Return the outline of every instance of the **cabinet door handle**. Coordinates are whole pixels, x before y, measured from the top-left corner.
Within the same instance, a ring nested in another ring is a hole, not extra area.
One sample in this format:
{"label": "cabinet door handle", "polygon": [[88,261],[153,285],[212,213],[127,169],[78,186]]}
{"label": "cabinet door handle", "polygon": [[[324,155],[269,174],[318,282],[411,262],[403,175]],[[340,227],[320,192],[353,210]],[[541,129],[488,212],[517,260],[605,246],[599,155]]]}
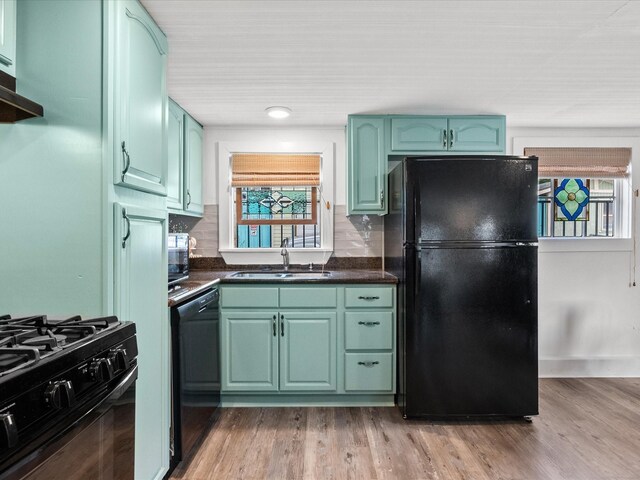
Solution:
{"label": "cabinet door handle", "polygon": [[122,170],[121,179],[124,183],[125,176],[128,171],[130,167],[130,156],[126,148],[126,146],[125,141],[122,141],[121,146],[124,164],[124,169]]}
{"label": "cabinet door handle", "polygon": [[375,365],[379,364],[379,361],[359,361],[358,364],[366,367],[371,367]]}
{"label": "cabinet door handle", "polygon": [[384,205],[384,191],[383,188],[380,192],[380,204],[382,208]]}
{"label": "cabinet door handle", "polygon": [[365,300],[377,300],[381,297],[377,296],[358,296],[358,299]]}
{"label": "cabinet door handle", "polygon": [[449,147],[450,149],[453,148],[454,144],[454,133],[453,129],[450,129],[449,132]]}
{"label": "cabinet door handle", "polygon": [[273,336],[275,337],[277,334],[276,319],[276,315],[274,315],[273,318],[272,326]]}
{"label": "cabinet door handle", "polygon": [[122,240],[122,249],[126,248],[126,243],[129,238],[130,238],[131,232],[131,227],[130,220],[127,215],[126,210],[124,207],[122,210],[122,216],[125,221],[127,225],[126,233]]}
{"label": "cabinet door handle", "polygon": [[447,149],[448,138],[447,135],[447,131],[445,128],[443,131],[443,148],[446,149]]}
{"label": "cabinet door handle", "polygon": [[280,330],[281,336],[284,336],[284,315],[281,315]]}
{"label": "cabinet door handle", "polygon": [[187,202],[187,208],[190,205],[191,201],[191,195],[189,190],[187,190],[188,201]]}
{"label": "cabinet door handle", "polygon": [[359,320],[358,325],[369,326],[373,326],[380,325],[380,322],[378,321],[360,321]]}

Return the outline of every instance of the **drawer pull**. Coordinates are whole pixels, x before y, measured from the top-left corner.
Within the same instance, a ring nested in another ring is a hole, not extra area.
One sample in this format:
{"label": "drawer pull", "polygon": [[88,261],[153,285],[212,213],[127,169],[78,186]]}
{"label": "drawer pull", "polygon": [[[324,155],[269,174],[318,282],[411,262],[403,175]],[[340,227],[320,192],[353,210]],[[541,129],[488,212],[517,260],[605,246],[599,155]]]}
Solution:
{"label": "drawer pull", "polygon": [[377,300],[381,298],[378,296],[359,296],[358,299],[365,300]]}
{"label": "drawer pull", "polygon": [[371,326],[380,325],[380,322],[378,321],[360,321],[359,320],[358,325]]}
{"label": "drawer pull", "polygon": [[366,367],[371,367],[375,365],[379,364],[379,361],[359,361],[358,364]]}

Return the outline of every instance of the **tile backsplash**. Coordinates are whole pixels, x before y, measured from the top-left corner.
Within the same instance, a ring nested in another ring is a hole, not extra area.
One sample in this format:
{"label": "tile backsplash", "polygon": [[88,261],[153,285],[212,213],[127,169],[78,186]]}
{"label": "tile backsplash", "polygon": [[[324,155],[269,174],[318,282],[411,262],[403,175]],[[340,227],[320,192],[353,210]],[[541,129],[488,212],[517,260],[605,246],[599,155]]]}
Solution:
{"label": "tile backsplash", "polygon": [[[379,216],[358,215],[346,216],[346,206],[336,204],[334,212],[335,219],[334,240],[334,257],[381,257],[383,245],[383,219]],[[196,239],[196,248],[192,254],[203,257],[218,257],[218,209],[218,205],[205,205],[202,219],[178,215],[169,215],[169,231],[174,232],[187,232]]]}

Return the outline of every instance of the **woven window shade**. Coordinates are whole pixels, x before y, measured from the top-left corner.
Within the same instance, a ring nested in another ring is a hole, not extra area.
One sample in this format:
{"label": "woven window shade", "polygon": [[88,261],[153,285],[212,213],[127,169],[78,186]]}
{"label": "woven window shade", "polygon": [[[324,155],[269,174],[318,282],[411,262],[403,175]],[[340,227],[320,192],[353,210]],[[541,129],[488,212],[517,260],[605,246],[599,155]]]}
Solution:
{"label": "woven window shade", "polygon": [[232,154],[232,187],[239,187],[263,186],[267,187],[294,186],[320,186],[320,155],[278,154]]}
{"label": "woven window shade", "polygon": [[530,147],[523,150],[525,155],[536,155],[539,159],[538,173],[541,178],[557,177],[608,178],[623,178],[629,176],[629,167],[631,160],[631,148],[572,148]]}

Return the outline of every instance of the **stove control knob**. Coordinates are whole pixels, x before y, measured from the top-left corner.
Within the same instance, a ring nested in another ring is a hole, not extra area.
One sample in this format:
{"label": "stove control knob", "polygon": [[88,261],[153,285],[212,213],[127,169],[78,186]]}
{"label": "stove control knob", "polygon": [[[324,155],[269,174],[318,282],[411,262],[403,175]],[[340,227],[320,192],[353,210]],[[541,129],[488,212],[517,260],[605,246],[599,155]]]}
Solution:
{"label": "stove control knob", "polygon": [[17,444],[18,440],[18,431],[14,416],[9,413],[2,413],[0,416],[0,448],[4,449],[8,449],[13,447]]}
{"label": "stove control knob", "polygon": [[71,381],[61,380],[52,383],[45,389],[45,401],[52,407],[56,409],[69,408],[73,406],[76,402],[75,395],[75,391]]}
{"label": "stove control knob", "polygon": [[129,361],[127,353],[124,348],[116,348],[110,352],[109,357],[115,371],[118,372],[126,370],[129,368]]}
{"label": "stove control knob", "polygon": [[93,381],[106,382],[110,381],[114,376],[114,370],[112,364],[110,360],[106,358],[98,359],[91,362],[89,369],[90,376]]}

